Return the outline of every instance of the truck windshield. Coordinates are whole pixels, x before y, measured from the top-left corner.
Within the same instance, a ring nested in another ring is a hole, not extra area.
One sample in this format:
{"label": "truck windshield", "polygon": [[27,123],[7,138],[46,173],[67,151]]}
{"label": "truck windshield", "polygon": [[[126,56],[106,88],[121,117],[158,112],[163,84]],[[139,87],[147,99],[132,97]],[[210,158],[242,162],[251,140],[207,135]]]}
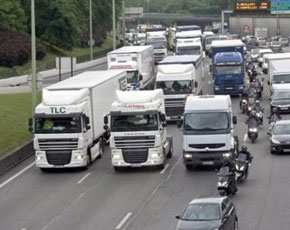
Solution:
{"label": "truck windshield", "polygon": [[119,132],[122,131],[142,131],[157,130],[158,128],[158,123],[157,114],[139,114],[137,115],[112,115],[111,120],[111,131]]}
{"label": "truck windshield", "polygon": [[185,115],[184,124],[184,129],[187,131],[210,131],[225,130],[229,129],[230,125],[229,117],[228,113],[224,112],[212,112],[210,113],[190,113]]}
{"label": "truck windshield", "polygon": [[280,83],[290,83],[290,74],[285,74],[281,75],[274,75],[273,78],[273,83],[279,84]]}
{"label": "truck windshield", "polygon": [[166,42],[159,41],[157,42],[153,41],[155,42],[152,41],[151,42],[147,42],[148,45],[152,45],[154,49],[162,49],[166,48]]}
{"label": "truck windshield", "polygon": [[165,95],[172,94],[187,94],[192,93],[192,85],[190,80],[185,80],[181,81],[158,81],[157,84],[157,88],[163,89],[163,91]]}
{"label": "truck windshield", "polygon": [[78,117],[47,117],[43,118],[39,117],[35,119],[35,133],[81,133],[81,126],[82,128],[81,122],[81,118],[80,116]]}
{"label": "truck windshield", "polygon": [[201,53],[201,49],[200,46],[185,46],[181,47],[178,47],[177,50],[178,55],[194,55],[198,54],[197,55]]}
{"label": "truck windshield", "polygon": [[127,74],[127,83],[131,84],[129,83],[134,83],[138,81],[139,80],[138,77],[138,72],[134,71],[128,71]]}
{"label": "truck windshield", "polygon": [[215,69],[215,73],[219,75],[230,74],[238,74],[242,73],[242,66],[240,65],[228,65],[224,66],[216,66]]}

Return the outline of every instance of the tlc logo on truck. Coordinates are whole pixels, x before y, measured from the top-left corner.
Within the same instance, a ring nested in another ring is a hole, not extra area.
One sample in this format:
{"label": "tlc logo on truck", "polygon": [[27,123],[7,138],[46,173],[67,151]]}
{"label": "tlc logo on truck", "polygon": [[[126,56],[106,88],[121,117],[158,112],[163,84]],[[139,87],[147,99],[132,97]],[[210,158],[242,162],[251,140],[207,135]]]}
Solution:
{"label": "tlc logo on truck", "polygon": [[66,113],[66,108],[64,107],[59,107],[61,108],[55,107],[50,107],[51,113],[54,114],[62,114]]}

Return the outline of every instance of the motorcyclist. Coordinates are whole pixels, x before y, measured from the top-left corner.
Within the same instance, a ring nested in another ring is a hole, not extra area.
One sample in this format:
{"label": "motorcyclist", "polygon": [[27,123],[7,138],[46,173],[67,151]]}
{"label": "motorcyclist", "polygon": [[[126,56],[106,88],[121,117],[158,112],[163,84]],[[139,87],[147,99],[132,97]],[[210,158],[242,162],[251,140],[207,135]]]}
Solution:
{"label": "motorcyclist", "polygon": [[237,185],[235,176],[236,172],[236,168],[234,163],[231,159],[227,158],[225,158],[223,163],[222,167],[228,167],[231,174],[229,177],[230,182],[229,183],[231,187],[231,190],[236,192],[237,190]]}
{"label": "motorcyclist", "polygon": [[274,107],[271,112],[270,116],[266,118],[270,119],[269,120],[269,123],[274,122],[278,120],[281,120],[282,117],[281,116],[279,113],[278,109],[275,107]]}
{"label": "motorcyclist", "polygon": [[250,120],[255,120],[259,125],[260,121],[258,117],[257,119],[256,112],[257,111],[252,110],[254,111],[251,111],[247,120],[246,121],[247,124],[249,124]]}
{"label": "motorcyclist", "polygon": [[253,158],[248,150],[247,146],[246,145],[242,145],[241,149],[238,153],[239,156],[239,154],[243,154],[247,155],[247,159],[250,163],[251,162]]}
{"label": "motorcyclist", "polygon": [[[259,100],[255,100],[255,103],[253,108],[255,112],[256,110],[256,113],[258,113],[262,112],[263,114],[264,110],[261,106],[260,103],[260,101]],[[262,126],[263,124],[263,115],[260,120],[261,124]]]}

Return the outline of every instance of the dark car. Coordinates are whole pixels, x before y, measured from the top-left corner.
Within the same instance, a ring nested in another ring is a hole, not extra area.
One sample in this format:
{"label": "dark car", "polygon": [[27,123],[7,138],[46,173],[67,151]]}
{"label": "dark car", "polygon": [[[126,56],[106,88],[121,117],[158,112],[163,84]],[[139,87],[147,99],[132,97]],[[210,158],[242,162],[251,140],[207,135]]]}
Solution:
{"label": "dark car", "polygon": [[277,153],[290,152],[290,120],[280,120],[275,123],[271,131],[271,133],[267,133],[270,135],[270,150],[272,154]]}
{"label": "dark car", "polygon": [[290,86],[287,87],[288,84],[279,84],[273,88],[273,93],[270,98],[271,102],[270,101],[271,110],[275,107],[281,113],[290,113]]}
{"label": "dark car", "polygon": [[234,204],[230,201],[228,197],[220,197],[216,198],[209,198],[195,199],[190,202],[185,209],[181,216],[175,216],[179,220],[177,225],[176,230],[232,230],[238,230],[238,220]]}
{"label": "dark car", "polygon": [[248,38],[250,39],[247,40],[247,44],[251,46],[258,46],[258,41],[256,37],[252,36]]}

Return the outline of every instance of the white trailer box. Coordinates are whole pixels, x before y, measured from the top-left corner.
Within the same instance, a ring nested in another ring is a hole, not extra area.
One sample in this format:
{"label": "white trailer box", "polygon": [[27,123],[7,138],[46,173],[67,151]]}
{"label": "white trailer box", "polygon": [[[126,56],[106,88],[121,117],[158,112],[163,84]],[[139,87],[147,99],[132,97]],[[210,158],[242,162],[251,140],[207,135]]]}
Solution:
{"label": "white trailer box", "polygon": [[182,56],[171,56],[166,58],[159,64],[156,79],[156,88],[160,88],[163,90],[165,97],[165,101],[166,115],[168,120],[173,120],[180,119],[183,114],[184,110],[185,101],[188,95],[198,95],[202,94],[203,82],[204,77],[203,64],[203,59],[201,55],[184,55]]}
{"label": "white trailer box", "polygon": [[104,140],[109,138],[108,133],[104,128],[103,116],[110,111],[111,104],[115,98],[116,90],[124,90],[126,87],[126,72],[119,70],[109,70],[107,71],[95,71],[85,72],[50,86],[43,90],[42,103],[37,106],[35,110],[34,147],[36,154],[36,166],[42,169],[49,168],[86,167],[94,160],[102,154]]}
{"label": "white trailer box", "polygon": [[284,59],[280,60],[269,60],[269,77],[270,83],[269,81],[271,91],[275,84],[281,84],[290,83],[290,59]]}
{"label": "white trailer box", "polygon": [[116,170],[125,167],[158,166],[164,169],[166,162],[166,158],[171,157],[173,149],[172,142],[172,138],[167,136],[163,91],[159,89],[160,90],[142,91],[127,91],[125,92],[117,91],[116,101],[112,105],[110,115],[111,132],[110,143],[112,160],[112,164]]}
{"label": "white trailer box", "polygon": [[107,55],[108,69],[122,69],[127,71],[127,76],[128,89],[143,89],[149,86],[154,82],[154,55],[152,46],[127,46],[120,48],[110,52]]}
{"label": "white trailer box", "polygon": [[269,62],[273,60],[288,60],[286,59],[290,60],[290,53],[275,53],[271,54],[267,54],[263,55],[263,60],[262,69],[264,74],[268,74],[268,70]]}

